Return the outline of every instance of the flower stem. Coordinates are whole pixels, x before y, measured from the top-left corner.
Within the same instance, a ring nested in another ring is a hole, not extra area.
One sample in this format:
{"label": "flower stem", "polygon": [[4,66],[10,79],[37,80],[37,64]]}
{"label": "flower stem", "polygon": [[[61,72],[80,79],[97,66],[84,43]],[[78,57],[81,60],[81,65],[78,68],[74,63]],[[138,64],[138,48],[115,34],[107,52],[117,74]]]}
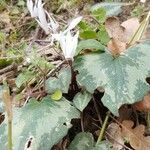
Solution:
{"label": "flower stem", "polygon": [[96,145],[98,145],[100,141],[101,142],[102,141],[105,130],[107,125],[110,113],[109,111],[106,116],[103,124],[99,135],[98,139],[96,143]]}
{"label": "flower stem", "polygon": [[12,150],[12,121],[8,121],[8,150]]}
{"label": "flower stem", "polygon": [[8,144],[8,150],[12,150],[12,99],[11,99],[9,87],[6,81],[6,79],[3,79],[3,87],[4,85],[3,94],[3,98],[4,102],[7,115],[8,121],[8,132],[7,136]]}

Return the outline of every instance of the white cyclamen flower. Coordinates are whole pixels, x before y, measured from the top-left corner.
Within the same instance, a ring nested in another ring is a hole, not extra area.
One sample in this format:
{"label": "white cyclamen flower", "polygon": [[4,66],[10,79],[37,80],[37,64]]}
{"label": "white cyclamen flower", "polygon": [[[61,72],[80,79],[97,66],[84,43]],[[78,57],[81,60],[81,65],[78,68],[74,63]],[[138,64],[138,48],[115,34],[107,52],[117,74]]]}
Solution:
{"label": "white cyclamen flower", "polygon": [[82,19],[84,17],[80,16],[72,20],[69,24],[67,28],[64,32],[66,32],[70,30],[71,30],[77,26]]}
{"label": "white cyclamen flower", "polygon": [[52,15],[50,16],[48,12],[46,10],[46,13],[48,17],[50,22],[48,23],[49,25],[50,30],[54,33],[53,34],[57,33],[57,28],[58,30],[59,24],[58,23]]}
{"label": "white cyclamen flower", "polygon": [[72,59],[73,61],[73,57],[74,57],[78,42],[79,31],[73,36],[71,35],[71,31],[82,19],[81,15],[80,17],[78,17],[72,20],[68,26],[68,28],[63,32],[61,32],[57,34],[52,34],[52,40],[54,40],[54,39],[60,43],[60,46],[62,50],[65,57],[65,59]]}
{"label": "white cyclamen flower", "polygon": [[[69,31],[76,27],[78,23],[82,20],[82,18],[84,17],[80,16],[76,18],[71,21],[67,26],[68,26],[66,30],[64,32],[63,30],[63,34],[65,34]],[[60,37],[62,34],[62,32],[58,33],[52,34],[52,38],[56,40],[56,41],[60,41]]]}
{"label": "white cyclamen flower", "polygon": [[147,1],[145,0],[140,0],[141,3],[145,3]]}
{"label": "white cyclamen flower", "polygon": [[46,19],[46,15],[45,11],[43,7],[42,0],[38,0],[37,7],[37,11],[38,15],[37,19],[36,19],[39,24],[43,30],[44,30],[46,34],[49,34],[50,30],[49,29],[48,23]]}
{"label": "white cyclamen flower", "polygon": [[[34,5],[32,0],[27,0],[27,7],[30,12],[31,16],[31,17],[35,17],[36,19],[36,20],[40,26],[45,32],[47,34],[51,33],[50,32],[50,29],[54,34],[57,29],[58,27],[58,24],[53,17],[50,16],[47,11],[45,11],[43,7],[42,0],[36,0]],[[46,13],[48,17],[50,22],[48,22],[46,18]]]}
{"label": "white cyclamen flower", "polygon": [[71,35],[71,31],[67,31],[67,33],[63,34],[65,33],[61,33],[59,41],[61,49],[62,49],[65,59],[72,59],[73,61],[73,57],[74,57],[78,42],[79,31],[73,36]]}
{"label": "white cyclamen flower", "polygon": [[37,0],[35,2],[35,3],[34,5],[32,0],[27,0],[27,7],[31,15],[31,17],[37,17],[38,16],[37,11]]}

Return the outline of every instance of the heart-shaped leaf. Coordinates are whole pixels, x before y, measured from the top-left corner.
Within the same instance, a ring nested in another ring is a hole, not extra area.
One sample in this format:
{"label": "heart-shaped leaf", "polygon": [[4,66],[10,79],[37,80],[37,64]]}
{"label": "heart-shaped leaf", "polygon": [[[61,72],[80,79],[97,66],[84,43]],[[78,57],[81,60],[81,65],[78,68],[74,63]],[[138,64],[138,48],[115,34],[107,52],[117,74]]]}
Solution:
{"label": "heart-shaped leaf", "polygon": [[84,39],[96,39],[97,37],[96,32],[91,30],[86,30],[80,33],[80,37]]}
{"label": "heart-shaped leaf", "polygon": [[76,107],[77,108],[82,112],[84,109],[88,104],[92,97],[91,94],[85,91],[84,93],[77,93],[74,98],[73,101],[73,102]]}
{"label": "heart-shaped leaf", "polygon": [[92,134],[87,132],[88,133],[82,132],[76,135],[76,136],[69,146],[68,150],[111,150],[112,148],[112,144],[109,142],[105,140],[105,141],[100,142],[96,144],[94,143],[94,139]]}
{"label": "heart-shaped leaf", "polygon": [[92,11],[92,15],[101,23],[104,23],[106,18],[106,12],[104,8],[100,7],[101,8],[95,9],[96,10]]}
{"label": "heart-shaped leaf", "polygon": [[90,133],[80,132],[82,133],[77,134],[76,136],[69,146],[69,148],[67,149],[72,150],[86,150],[84,149],[88,150],[92,150],[94,145],[94,139],[92,134]]}
{"label": "heart-shaped leaf", "polygon": [[77,80],[80,85],[85,87],[89,92],[93,93],[95,89],[99,87],[103,87],[105,89],[105,93],[102,99],[103,104],[113,113],[118,116],[118,110],[122,104],[128,103],[130,104],[140,100],[150,89],[150,87],[144,79],[150,75],[150,65],[149,61],[150,55],[150,41],[146,41],[142,43],[132,47],[126,50],[125,53],[120,54],[120,56],[116,58],[114,58],[111,54],[107,52],[100,54],[92,54],[78,57],[75,62],[74,66],[76,70],[78,70],[79,74],[77,76]]}
{"label": "heart-shaped leaf", "polygon": [[89,40],[84,40],[79,42],[76,52],[76,56],[78,54],[83,50],[88,49],[92,49],[104,51],[105,50],[105,46],[101,44],[101,43],[94,39],[87,39]]}
{"label": "heart-shaped leaf", "polygon": [[[50,150],[54,144],[57,144],[67,133],[69,128],[72,126],[70,122],[72,118],[78,118],[79,116],[79,112],[76,108],[72,106],[70,102],[63,98],[59,101],[55,101],[51,100],[50,96],[48,96],[44,98],[42,102],[38,102],[35,100],[31,99],[30,101],[25,107],[21,108],[14,108],[13,117],[13,123],[12,127],[13,131],[12,137],[13,141],[12,140],[14,150],[24,150],[24,148],[28,140],[32,137],[32,141],[31,146],[32,150],[38,150],[36,149],[43,150]],[[0,140],[1,150],[6,150],[7,148],[7,117],[4,122],[1,124],[0,129]]]}
{"label": "heart-shaped leaf", "polygon": [[26,72],[21,73],[17,76],[16,80],[16,84],[19,89],[23,84],[27,83],[32,79],[35,77],[34,73],[30,71],[26,70]]}
{"label": "heart-shaped leaf", "polygon": [[122,11],[121,7],[127,5],[127,3],[112,2],[104,2],[102,3],[98,3],[94,5],[91,7],[91,11],[97,10],[97,9],[101,8],[105,8],[106,12],[106,15],[109,16],[113,16],[117,15],[122,12]]}
{"label": "heart-shaped leaf", "polygon": [[54,93],[56,89],[57,91],[58,89],[62,91],[63,93],[67,93],[69,88],[69,86],[71,82],[71,71],[70,67],[66,68],[62,68],[59,73],[58,77],[50,77],[50,78],[46,80],[46,89],[48,93]]}

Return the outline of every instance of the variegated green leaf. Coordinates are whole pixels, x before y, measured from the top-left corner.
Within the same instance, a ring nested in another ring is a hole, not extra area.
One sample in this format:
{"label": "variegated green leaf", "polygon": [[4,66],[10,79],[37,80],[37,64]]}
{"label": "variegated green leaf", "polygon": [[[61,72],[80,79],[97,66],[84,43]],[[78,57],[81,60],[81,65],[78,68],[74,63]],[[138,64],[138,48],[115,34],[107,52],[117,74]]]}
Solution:
{"label": "variegated green leaf", "polygon": [[76,136],[69,146],[68,150],[92,150],[94,145],[94,139],[92,134],[90,133],[80,132],[82,133],[77,134]]}
{"label": "variegated green leaf", "polygon": [[92,97],[93,96],[89,93],[85,91],[86,92],[81,93],[81,92],[76,94],[73,100],[73,102],[76,107],[77,108],[82,112],[84,109],[88,104]]}
{"label": "variegated green leaf", "polygon": [[94,5],[91,7],[91,11],[94,11],[100,8],[105,8],[106,12],[106,15],[109,16],[113,16],[117,15],[122,12],[122,8],[120,7],[128,5],[128,3],[113,2],[101,2],[103,3],[98,3]]}
{"label": "variegated green leaf", "polygon": [[102,141],[95,145],[96,146],[92,149],[95,150],[113,150],[113,146],[109,141],[103,140],[105,141]]}
{"label": "variegated green leaf", "polygon": [[35,77],[35,75],[32,71],[26,70],[26,72],[20,73],[17,77],[15,83],[16,81],[16,85],[19,89],[23,84],[30,82],[29,81]]}
{"label": "variegated green leaf", "polygon": [[113,113],[118,116],[118,110],[122,104],[128,103],[130,104],[135,102],[143,98],[143,97],[150,89],[150,87],[144,79],[150,75],[150,65],[149,61],[150,57],[150,41],[146,41],[142,43],[132,47],[126,50],[126,52],[121,54],[119,57],[115,58],[108,52],[106,52],[102,54],[90,54],[83,56],[78,57],[74,65],[76,71],[77,69],[79,73],[77,76],[77,80],[80,85],[85,87],[89,92],[93,93],[95,89],[99,87],[103,87],[105,89],[105,93],[102,99],[103,104]]}
{"label": "variegated green leaf", "polygon": [[71,82],[71,71],[70,67],[66,68],[62,68],[60,71],[58,76],[56,77],[51,77],[47,80],[46,81],[46,89],[48,93],[52,93],[56,91],[54,90],[60,90],[64,93],[67,93],[69,88],[69,86]]}
{"label": "variegated green leaf", "polygon": [[69,146],[68,150],[112,150],[113,148],[111,143],[105,140],[100,142],[96,144],[95,145],[94,139],[92,134],[87,132],[88,133],[84,132],[82,132],[76,135],[76,136]]}
{"label": "variegated green leaf", "polygon": [[[36,102],[38,101],[32,99],[26,106],[22,108],[14,109],[13,116],[13,150],[24,150],[25,145],[32,136],[32,140],[33,139],[31,144],[32,150],[50,150],[54,144],[57,144],[67,133],[69,128],[72,126],[70,122],[72,118],[78,118],[79,116],[79,112],[76,108],[72,106],[70,102],[63,98],[59,101],[54,101],[50,99],[50,95],[44,98],[42,102]],[[5,119],[5,121],[1,124],[0,129],[0,149],[3,150],[7,150],[7,119]]]}
{"label": "variegated green leaf", "polygon": [[92,49],[104,51],[105,50],[105,46],[103,45],[98,41],[94,39],[89,39],[87,40],[83,40],[79,42],[76,52],[76,56],[78,54],[83,50],[88,49]]}

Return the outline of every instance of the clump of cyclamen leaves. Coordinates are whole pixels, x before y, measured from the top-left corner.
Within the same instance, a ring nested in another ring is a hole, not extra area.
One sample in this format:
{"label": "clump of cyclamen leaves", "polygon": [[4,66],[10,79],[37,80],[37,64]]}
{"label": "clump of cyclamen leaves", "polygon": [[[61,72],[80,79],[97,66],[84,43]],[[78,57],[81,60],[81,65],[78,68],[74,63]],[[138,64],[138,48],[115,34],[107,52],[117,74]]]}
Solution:
{"label": "clump of cyclamen leaves", "polygon": [[[80,86],[83,86],[91,93],[95,92],[93,91],[99,88],[99,87],[104,89],[105,91],[102,101],[103,103],[113,114],[118,115],[118,110],[122,104],[131,104],[142,99],[146,93],[150,91],[150,87],[146,81],[146,77],[149,77],[149,64],[148,60],[150,56],[150,51],[147,50],[150,48],[150,41],[148,40],[140,44],[129,46],[128,44],[133,35],[139,27],[139,22],[137,18],[132,18],[120,24],[118,17],[111,17],[106,19],[105,26],[107,31],[111,39],[107,45],[107,48],[105,48],[105,52],[100,54],[94,53],[82,55],[77,58],[74,64],[75,70],[78,70],[77,80]],[[136,27],[133,29],[133,25]]]}

